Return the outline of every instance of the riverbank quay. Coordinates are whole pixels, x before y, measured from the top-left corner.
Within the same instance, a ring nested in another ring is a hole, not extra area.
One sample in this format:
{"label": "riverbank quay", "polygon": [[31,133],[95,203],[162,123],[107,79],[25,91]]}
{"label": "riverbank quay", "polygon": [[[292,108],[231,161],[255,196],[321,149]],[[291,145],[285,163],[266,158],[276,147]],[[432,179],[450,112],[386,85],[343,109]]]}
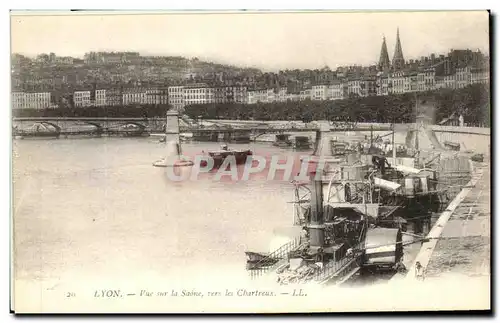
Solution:
{"label": "riverbank quay", "polygon": [[415,265],[418,261],[423,267],[425,278],[436,278],[448,274],[454,274],[470,276],[490,276],[491,211],[490,194],[491,190],[490,171],[490,161],[480,163],[476,162],[472,163],[474,169],[471,179],[443,212],[426,238],[422,243],[421,248],[406,278],[415,280]]}

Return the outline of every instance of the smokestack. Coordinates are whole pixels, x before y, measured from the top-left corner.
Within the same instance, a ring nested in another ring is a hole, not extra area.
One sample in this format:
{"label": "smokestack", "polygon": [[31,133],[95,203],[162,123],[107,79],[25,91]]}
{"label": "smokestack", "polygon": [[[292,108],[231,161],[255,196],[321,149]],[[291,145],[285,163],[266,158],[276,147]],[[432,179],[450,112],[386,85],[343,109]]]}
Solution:
{"label": "smokestack", "polygon": [[313,182],[311,194],[311,221],[309,225],[310,237],[310,248],[319,248],[324,246],[324,227],[323,204],[323,193],[322,180],[314,178]]}

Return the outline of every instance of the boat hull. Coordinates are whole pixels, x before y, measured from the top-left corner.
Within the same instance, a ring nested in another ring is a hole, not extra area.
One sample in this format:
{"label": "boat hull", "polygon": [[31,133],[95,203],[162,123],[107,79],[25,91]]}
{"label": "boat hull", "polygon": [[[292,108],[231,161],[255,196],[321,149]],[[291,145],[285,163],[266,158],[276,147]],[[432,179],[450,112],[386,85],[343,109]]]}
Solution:
{"label": "boat hull", "polygon": [[[223,165],[224,161],[228,158],[234,158],[236,164],[242,164],[246,163],[248,157],[252,155],[252,150],[246,150],[242,151],[228,151],[217,153],[212,153],[206,156],[213,159],[213,169],[219,168]],[[203,159],[200,163],[201,166],[206,167],[207,165],[207,161]]]}

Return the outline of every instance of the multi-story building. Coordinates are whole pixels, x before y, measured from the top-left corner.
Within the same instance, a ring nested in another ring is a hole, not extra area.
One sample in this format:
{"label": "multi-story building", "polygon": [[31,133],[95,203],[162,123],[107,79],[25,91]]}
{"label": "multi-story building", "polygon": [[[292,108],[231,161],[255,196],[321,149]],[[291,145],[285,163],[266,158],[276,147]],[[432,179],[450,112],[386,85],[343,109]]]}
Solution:
{"label": "multi-story building", "polygon": [[245,103],[247,99],[247,89],[246,87],[236,86],[237,87],[233,87],[233,94],[234,102],[237,103]]}
{"label": "multi-story building", "polygon": [[407,76],[406,78],[407,88],[407,92],[416,92],[418,89],[418,72],[416,71],[410,71]]}
{"label": "multi-story building", "polygon": [[308,100],[312,100],[312,89],[306,89],[301,91],[300,91],[299,95],[300,101]]}
{"label": "multi-story building", "polygon": [[168,92],[163,89],[159,89],[151,88],[145,90],[145,95],[143,104],[152,105],[168,104]]}
{"label": "multi-story building", "polygon": [[339,81],[333,81],[333,84],[330,84],[327,88],[327,92],[326,94],[327,100],[336,100],[343,99],[345,96],[344,90],[344,86],[343,82]]}
{"label": "multi-story building", "polygon": [[327,100],[327,85],[316,85],[312,86],[312,100],[319,100],[317,101],[323,100]]}
{"label": "multi-story building", "polygon": [[450,74],[448,75],[444,75],[444,80],[445,88],[452,89],[456,89],[457,87],[456,78],[455,74]]}
{"label": "multi-story building", "polygon": [[145,90],[141,88],[128,88],[130,89],[126,89],[123,93],[123,103],[124,105],[143,104],[147,104],[147,96]]}
{"label": "multi-story building", "polygon": [[140,58],[140,54],[137,52],[92,52],[84,54],[84,60],[86,64],[117,64],[124,63],[137,62],[138,58]]}
{"label": "multi-story building", "polygon": [[435,73],[436,71],[434,67],[428,67],[430,68],[425,68],[419,71],[417,75],[417,91],[421,91],[421,92],[434,90],[435,88]]}
{"label": "multi-story building", "polygon": [[359,79],[353,79],[347,81],[347,85],[348,93],[347,91],[348,96],[363,96],[363,92],[361,84],[363,82]]}
{"label": "multi-story building", "polygon": [[184,107],[185,106],[184,101],[184,87],[182,86],[171,86],[167,88],[168,94],[168,104],[176,109],[179,109]]}
{"label": "multi-story building", "polygon": [[[384,72],[381,72],[377,74],[376,83],[376,91],[377,95],[388,95],[390,87],[389,86],[389,77],[388,73]],[[391,90],[392,88],[392,80],[391,82]]]}
{"label": "multi-story building", "polygon": [[391,78],[392,82],[392,89],[391,93],[398,94],[406,93],[405,92],[406,75],[405,71],[400,70],[393,73]]}
{"label": "multi-story building", "polygon": [[12,109],[44,109],[51,108],[54,106],[51,102],[51,93],[47,92],[33,92],[29,93],[21,92],[13,92],[11,95]]}
{"label": "multi-story building", "polygon": [[276,101],[277,100],[277,96],[274,90],[275,89],[268,89],[267,92],[267,100],[265,102],[271,103]]}
{"label": "multi-story building", "polygon": [[214,102],[220,104],[229,103],[233,103],[234,101],[234,96],[233,87],[229,86],[219,86],[214,88],[213,87],[214,95]]}
{"label": "multi-story building", "polygon": [[122,89],[120,88],[115,88],[111,89],[107,89],[105,97],[106,99],[106,105],[109,106],[119,106],[123,105],[123,100]]}
{"label": "multi-story building", "polygon": [[195,84],[189,85],[184,87],[184,103],[185,105],[213,103],[215,97],[213,88],[208,88],[206,84],[202,83],[197,83],[199,84]]}
{"label": "multi-story building", "polygon": [[275,96],[275,101],[280,102],[286,102],[287,100],[287,88],[280,88],[276,91]]}
{"label": "multi-story building", "polygon": [[208,88],[206,88],[206,100],[205,104],[212,103],[216,102],[215,101],[215,93],[214,88],[210,87]]}
{"label": "multi-story building", "polygon": [[435,88],[438,89],[446,88],[446,83],[445,76],[436,76],[435,81]]}
{"label": "multi-story building", "polygon": [[106,106],[107,103],[106,98],[106,91],[105,89],[95,90],[95,105],[98,106]]}
{"label": "multi-story building", "polygon": [[485,84],[489,83],[489,69],[481,67],[474,67],[476,68],[471,68],[471,84],[476,84],[478,83]]}
{"label": "multi-story building", "polygon": [[300,99],[300,94],[298,93],[288,93],[287,96],[287,101],[299,101]]}
{"label": "multi-story building", "polygon": [[273,102],[275,97],[275,94],[273,89],[258,89],[254,90],[251,90],[247,91],[247,104],[266,103]]}
{"label": "multi-story building", "polygon": [[73,96],[74,104],[75,107],[87,107],[91,106],[91,91],[75,91]]}
{"label": "multi-story building", "polygon": [[11,95],[11,104],[13,109],[22,109],[26,108],[25,93],[23,92],[12,92]]}
{"label": "multi-story building", "polygon": [[360,81],[361,92],[361,96],[372,96],[376,95],[376,78],[366,77]]}
{"label": "multi-story building", "polygon": [[456,72],[457,88],[463,88],[471,84],[471,67],[469,66],[463,66],[465,67],[461,67],[457,68]]}
{"label": "multi-story building", "polygon": [[25,96],[25,107],[29,109],[46,109],[51,107],[51,93],[47,92],[39,92],[37,93],[26,93]]}

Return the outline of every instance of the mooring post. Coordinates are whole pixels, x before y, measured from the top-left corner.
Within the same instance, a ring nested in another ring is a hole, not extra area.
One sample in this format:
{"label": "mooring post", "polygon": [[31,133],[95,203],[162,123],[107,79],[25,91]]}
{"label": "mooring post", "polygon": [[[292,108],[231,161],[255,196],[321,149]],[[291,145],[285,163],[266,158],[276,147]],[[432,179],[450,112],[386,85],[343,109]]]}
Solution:
{"label": "mooring post", "polygon": [[179,124],[179,112],[175,110],[167,111],[166,117],[165,136],[165,146],[166,144],[165,158],[159,161],[153,163],[153,166],[160,167],[172,167],[189,166],[193,165],[193,162],[189,160],[185,160],[181,158],[181,149],[180,140],[179,133],[180,135]]}
{"label": "mooring post", "polygon": [[[165,137],[166,135],[165,141],[167,148],[167,153],[172,153],[168,151],[168,143],[175,143],[177,150],[177,156],[181,155],[180,141],[179,118],[179,112],[173,109],[168,111],[167,110],[166,118]],[[169,156],[165,156],[168,158]]]}

